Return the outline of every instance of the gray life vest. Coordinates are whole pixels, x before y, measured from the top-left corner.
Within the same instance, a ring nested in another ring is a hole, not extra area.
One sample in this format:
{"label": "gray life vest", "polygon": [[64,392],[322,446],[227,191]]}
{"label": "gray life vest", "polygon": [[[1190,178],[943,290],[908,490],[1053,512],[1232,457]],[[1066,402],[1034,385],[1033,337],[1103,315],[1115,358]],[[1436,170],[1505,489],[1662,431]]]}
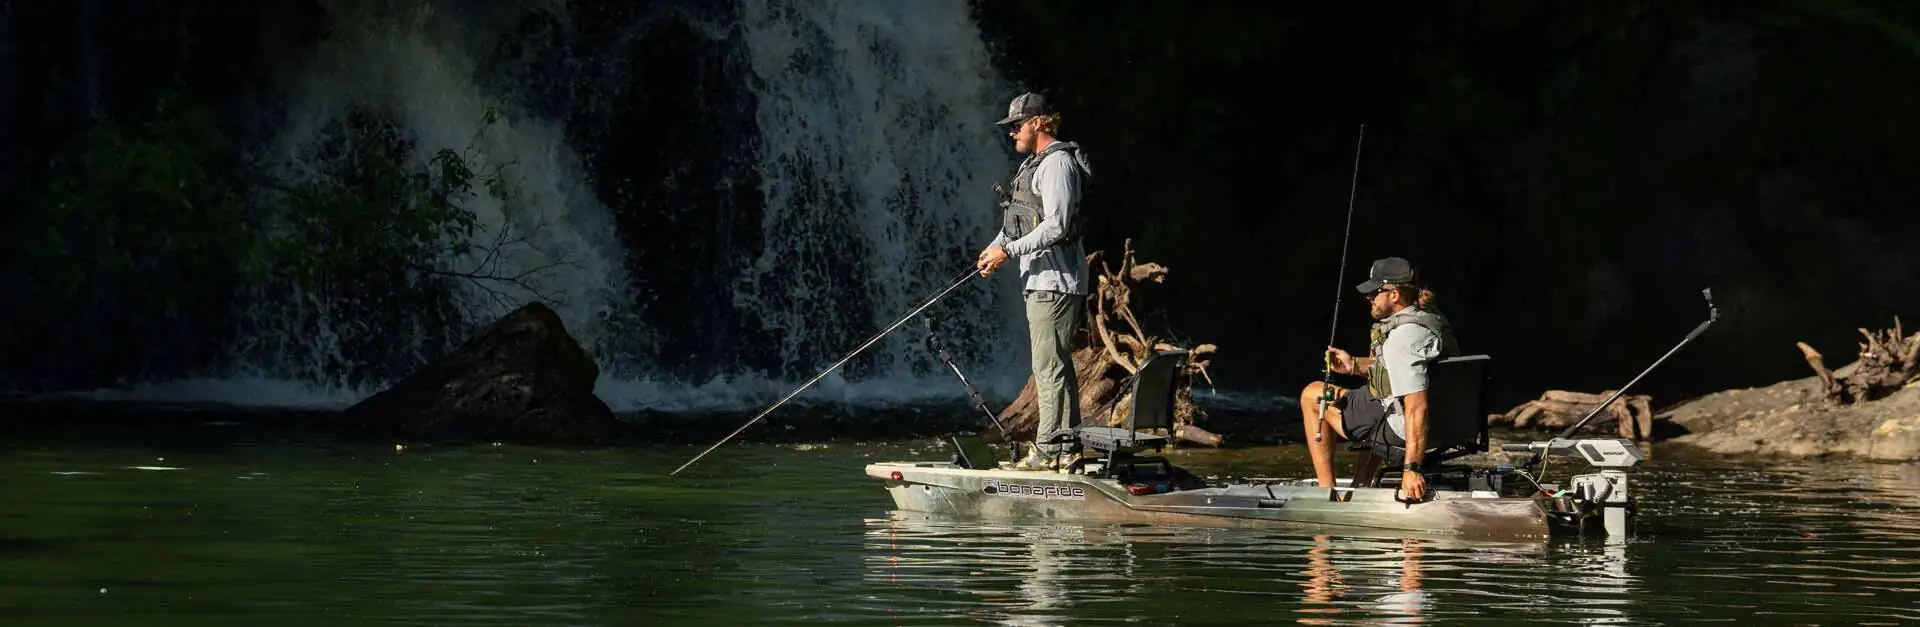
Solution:
{"label": "gray life vest", "polygon": [[[1038,153],[1029,157],[1020,164],[1013,177],[1010,191],[1003,195],[999,204],[1002,208],[1002,232],[1011,240],[1020,238],[1033,231],[1044,218],[1044,205],[1040,196],[1034,188],[1033,179],[1039,165],[1049,156],[1056,152],[1068,152],[1083,179],[1081,187],[1083,199],[1086,187],[1084,179],[1092,176],[1090,164],[1085,153],[1076,143],[1056,140]],[[1081,218],[1079,211],[1074,211],[1074,218],[1066,226],[1065,240],[1070,241],[1079,238]]]}
{"label": "gray life vest", "polygon": [[1439,359],[1457,355],[1459,350],[1445,317],[1437,313],[1415,308],[1402,311],[1374,324],[1371,331],[1370,353],[1373,358],[1368,375],[1369,394],[1375,399],[1386,400],[1393,396],[1390,379],[1383,350],[1386,339],[1393,329],[1406,324],[1416,324],[1432,331],[1441,338],[1441,351]]}

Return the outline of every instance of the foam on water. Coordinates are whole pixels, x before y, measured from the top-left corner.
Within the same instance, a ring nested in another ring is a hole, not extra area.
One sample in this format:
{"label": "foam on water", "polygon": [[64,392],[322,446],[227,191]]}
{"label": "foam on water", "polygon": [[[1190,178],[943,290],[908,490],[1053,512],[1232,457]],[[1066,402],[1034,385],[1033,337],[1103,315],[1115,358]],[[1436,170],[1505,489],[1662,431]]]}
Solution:
{"label": "foam on water", "polygon": [[355,391],[279,377],[257,376],[239,376],[234,377],[197,378],[131,385],[123,388],[106,388],[48,393],[34,397],[43,400],[81,400],[116,403],[219,405],[259,409],[342,410],[372,393]]}

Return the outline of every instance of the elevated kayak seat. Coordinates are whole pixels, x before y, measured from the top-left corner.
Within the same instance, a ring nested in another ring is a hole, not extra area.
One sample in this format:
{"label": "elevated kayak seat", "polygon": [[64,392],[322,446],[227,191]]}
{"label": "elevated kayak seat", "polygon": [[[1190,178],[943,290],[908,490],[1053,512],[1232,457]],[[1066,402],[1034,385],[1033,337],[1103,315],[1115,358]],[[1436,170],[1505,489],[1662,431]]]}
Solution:
{"label": "elevated kayak seat", "polygon": [[[1149,474],[1160,477],[1171,471],[1171,464],[1161,457],[1141,457],[1139,453],[1164,450],[1170,442],[1169,436],[1174,426],[1175,384],[1187,357],[1187,351],[1172,350],[1159,352],[1149,357],[1131,379],[1130,398],[1125,426],[1082,426],[1072,431],[1070,440],[1083,452],[1090,450],[1103,460],[1102,476],[1122,479],[1141,470],[1140,466],[1157,466],[1159,471]],[[1149,432],[1158,429],[1161,433]]]}
{"label": "elevated kayak seat", "polygon": [[[1452,469],[1446,462],[1466,456],[1487,451],[1489,446],[1485,397],[1487,381],[1490,377],[1490,355],[1468,355],[1446,358],[1432,363],[1429,368],[1427,436],[1428,447],[1422,462],[1428,476]],[[1406,451],[1404,447],[1390,444],[1384,441],[1384,428],[1374,431],[1383,435],[1366,441],[1348,442],[1350,450],[1370,450],[1384,458],[1383,473],[1397,473],[1402,469]]]}

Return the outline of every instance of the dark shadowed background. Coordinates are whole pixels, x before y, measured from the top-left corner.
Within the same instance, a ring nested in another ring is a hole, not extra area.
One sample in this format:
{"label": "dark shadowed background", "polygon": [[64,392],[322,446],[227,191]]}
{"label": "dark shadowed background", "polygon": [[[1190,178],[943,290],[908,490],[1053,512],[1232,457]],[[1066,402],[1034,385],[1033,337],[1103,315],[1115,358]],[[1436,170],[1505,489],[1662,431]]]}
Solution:
{"label": "dark shadowed background", "polygon": [[[1336,288],[1344,291],[1338,344],[1363,350],[1366,312],[1351,291],[1372,258],[1400,254],[1420,265],[1467,350],[1495,356],[1498,406],[1556,387],[1596,391],[1624,383],[1707,315],[1699,290],[1711,286],[1724,320],[1641,385],[1660,404],[1725,387],[1763,384],[1808,373],[1794,341],[1850,357],[1857,327],[1882,327],[1920,305],[1913,283],[1914,174],[1920,171],[1920,6],[1892,1],[1359,3],[977,2],[828,9],[799,3],[612,2],[553,9],[540,3],[154,2],[40,0],[0,7],[0,183],[5,193],[4,374],[11,389],[48,390],[232,375],[243,370],[323,385],[379,385],[486,322],[449,304],[460,287],[374,271],[437,257],[409,232],[453,233],[434,188],[455,175],[423,166],[443,135],[405,105],[450,88],[496,100],[512,126],[515,164],[565,146],[578,185],[543,197],[589,198],[619,253],[600,275],[623,274],[579,319],[605,322],[590,345],[615,379],[695,386],[748,370],[776,381],[801,380],[969,261],[993,221],[983,178],[954,184],[953,159],[981,172],[1003,172],[1015,159],[988,122],[1022,89],[1045,93],[1065,111],[1063,136],[1083,143],[1097,164],[1087,215],[1089,246],[1115,252],[1130,237],[1140,258],[1173,268],[1166,287],[1141,296],[1151,324],[1185,341],[1218,343],[1215,379],[1225,389],[1290,394],[1317,378]],[[316,119],[336,123],[300,137],[337,138],[351,165],[315,180],[271,174],[291,129]],[[976,361],[1022,349],[1005,313],[1010,283],[960,317],[989,342],[969,348]],[[382,67],[403,98],[311,77],[330,57]],[[1335,287],[1358,126],[1366,124],[1345,283]],[[902,355],[849,366],[849,379],[928,371],[924,360]],[[467,63],[445,89],[404,64],[410,53]],[[281,250],[290,214],[316,226],[295,251]],[[932,207],[944,201],[974,210],[915,209],[898,224],[873,207]],[[831,135],[833,160],[807,161],[805,146]],[[393,221],[388,196],[423,212]],[[989,63],[995,75],[981,79],[954,58]],[[337,101],[364,108],[359,118],[311,103]],[[460,123],[480,123],[480,108],[448,108]],[[767,65],[774,44],[804,52]],[[264,327],[294,339],[262,349]],[[328,343],[316,362],[299,347]],[[290,309],[263,302],[330,302]]]}

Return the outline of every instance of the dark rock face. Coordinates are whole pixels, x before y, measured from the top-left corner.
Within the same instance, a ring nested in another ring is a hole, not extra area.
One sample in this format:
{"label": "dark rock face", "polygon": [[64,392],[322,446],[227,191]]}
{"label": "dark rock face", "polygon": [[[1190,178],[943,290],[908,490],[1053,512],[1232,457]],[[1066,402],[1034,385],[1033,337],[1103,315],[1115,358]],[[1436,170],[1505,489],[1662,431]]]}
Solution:
{"label": "dark rock face", "polygon": [[[1339,3],[1145,3],[1115,12],[1106,1],[973,3],[1008,92],[951,107],[1002,108],[1017,89],[1039,90],[1066,113],[1065,137],[1082,142],[1102,165],[1085,228],[1087,250],[1118,250],[1125,239],[1184,276],[1164,293],[1166,328],[1233,346],[1209,369],[1220,388],[1293,392],[1312,379],[1331,319],[1322,304],[1345,256],[1347,278],[1378,256],[1403,255],[1420,264],[1466,348],[1512,362],[1524,355],[1580,355],[1581,368],[1502,368],[1488,404],[1508,408],[1550,388],[1601,390],[1627,380],[1698,318],[1697,289],[1712,285],[1728,318],[1634,392],[1669,399],[1800,376],[1799,355],[1754,346],[1847,346],[1860,317],[1920,308],[1920,292],[1907,288],[1920,260],[1908,234],[1920,227],[1920,188],[1898,173],[1920,171],[1912,110],[1920,100],[1920,62],[1906,36],[1920,25],[1920,3],[1490,3],[1420,2],[1389,15]],[[59,213],[61,229],[102,222],[139,241],[93,256],[11,254],[51,239],[22,220],[66,165],[110,161],[117,151],[85,151],[79,139],[103,120],[140,130],[168,91],[221,120],[209,151],[159,135],[168,167],[207,171],[208,189],[158,188],[200,207],[201,193],[253,198],[261,176],[239,156],[270,150],[286,115],[288,82],[331,34],[360,24],[351,13],[401,2],[0,2],[0,229],[11,259],[0,260],[0,293],[13,315],[0,329],[0,376],[10,389],[85,389],[228,370],[227,345],[248,331],[239,264],[221,265],[172,243],[247,224],[188,219],[132,201],[123,212]],[[806,171],[761,172],[757,85],[737,2],[615,0],[522,10],[521,3],[470,3],[476,42],[471,50],[480,90],[560,126],[614,220],[634,281],[629,304],[657,339],[675,377],[698,382],[729,372],[785,369],[777,335],[730,301],[742,265],[762,252],[765,189],[821,199],[855,193]],[[1248,268],[1282,297],[1314,306],[1248,307]],[[826,288],[856,300],[877,288],[836,264]],[[1336,346],[1365,346],[1366,318],[1342,308]],[[822,362],[866,331],[853,324],[839,339],[821,341],[796,363]],[[886,128],[891,138],[942,151],[948,140]],[[349,362],[391,361],[400,373],[420,365],[400,351]],[[818,45],[833,35],[816,23],[798,43]],[[832,10],[794,7],[796,24]],[[1354,210],[1350,256],[1343,235],[1347,206]],[[795,80],[838,80],[798,66]],[[1274,372],[1273,356],[1296,360],[1294,370]],[[99,271],[133,261],[123,275]]]}
{"label": "dark rock face", "polygon": [[358,429],[412,439],[509,441],[526,443],[602,441],[618,434],[622,427],[607,405],[593,393],[599,369],[568,333],[556,313],[541,303],[528,304],[486,327],[453,352],[438,359],[384,391],[347,409],[342,419]]}

